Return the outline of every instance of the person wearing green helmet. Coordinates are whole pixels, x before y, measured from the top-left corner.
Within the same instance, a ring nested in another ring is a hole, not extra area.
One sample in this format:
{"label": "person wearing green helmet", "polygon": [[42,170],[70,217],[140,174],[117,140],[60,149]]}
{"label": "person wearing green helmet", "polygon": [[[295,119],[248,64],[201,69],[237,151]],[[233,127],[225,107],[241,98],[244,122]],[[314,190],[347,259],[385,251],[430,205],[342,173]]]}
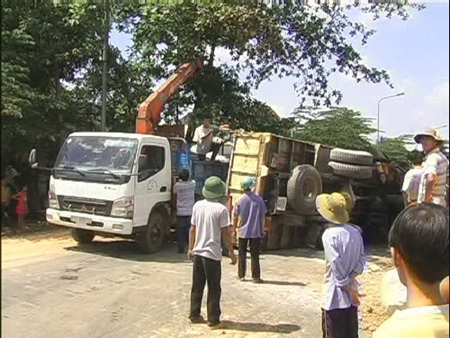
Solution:
{"label": "person wearing green helmet", "polygon": [[226,193],[226,185],[219,177],[211,176],[205,181],[202,193],[205,199],[195,203],[192,213],[188,256],[193,262],[193,280],[191,292],[191,306],[189,318],[192,323],[203,323],[203,318],[201,315],[201,307],[204,289],[206,284],[208,285],[207,308],[207,324],[211,327],[218,327],[220,324],[220,319],[221,311],[220,307],[221,289],[221,262],[222,256],[221,239],[223,238],[229,250],[231,262],[233,265],[237,262],[233,250],[230,227],[231,223],[228,208],[220,201]]}
{"label": "person wearing green helmet", "polygon": [[246,177],[241,183],[241,187],[245,194],[236,204],[234,208],[233,230],[238,232],[238,276],[241,281],[245,281],[246,267],[246,256],[247,246],[250,245],[252,278],[254,283],[262,283],[259,258],[261,239],[263,237],[264,219],[266,211],[266,207],[262,198],[253,192],[256,183],[255,179],[251,177]]}

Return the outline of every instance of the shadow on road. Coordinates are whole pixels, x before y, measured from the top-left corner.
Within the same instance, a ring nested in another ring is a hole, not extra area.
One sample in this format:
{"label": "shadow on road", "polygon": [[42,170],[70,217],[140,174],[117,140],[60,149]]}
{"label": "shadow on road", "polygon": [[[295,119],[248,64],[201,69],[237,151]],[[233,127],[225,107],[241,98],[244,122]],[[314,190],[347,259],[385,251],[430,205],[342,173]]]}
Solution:
{"label": "shadow on road", "polygon": [[263,254],[268,254],[272,255],[288,257],[294,257],[313,258],[324,259],[324,255],[323,251],[318,251],[313,249],[307,248],[297,248],[295,249],[273,250],[263,252]]}
{"label": "shadow on road", "polygon": [[280,324],[274,325],[259,323],[234,322],[234,321],[222,321],[221,326],[220,324],[220,329],[227,330],[234,330],[248,332],[256,332],[279,333],[290,333],[301,330],[300,326],[292,324]]}
{"label": "shadow on road", "polygon": [[141,251],[138,243],[133,241],[120,239],[119,240],[95,241],[89,244],[69,246],[64,249],[66,250],[76,252],[82,252],[102,256],[132,261],[147,262],[181,263],[191,262],[187,259],[187,254],[181,254],[176,252],[176,247],[170,244],[166,244],[163,250],[154,254],[146,254]]}
{"label": "shadow on road", "polygon": [[302,282],[296,282],[282,281],[264,280],[264,284],[276,285],[285,286],[306,286],[308,285]]}

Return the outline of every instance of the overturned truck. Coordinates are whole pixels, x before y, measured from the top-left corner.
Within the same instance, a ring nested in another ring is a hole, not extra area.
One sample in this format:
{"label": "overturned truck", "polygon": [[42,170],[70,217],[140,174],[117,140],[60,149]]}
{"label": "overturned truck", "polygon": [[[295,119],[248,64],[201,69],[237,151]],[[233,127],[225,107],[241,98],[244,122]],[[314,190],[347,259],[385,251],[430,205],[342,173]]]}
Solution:
{"label": "overturned truck", "polygon": [[402,172],[397,168],[389,164],[387,159],[382,156],[360,151],[340,149],[283,137],[268,133],[240,133],[235,137],[228,170],[227,181],[230,209],[243,193],[239,184],[244,177],[251,176],[256,178],[256,192],[263,197],[268,211],[266,216],[263,246],[266,250],[295,247],[305,245],[320,249],[321,245],[320,236],[328,224],[317,212],[314,201],[321,192],[347,191],[351,197],[354,207],[351,220],[362,227],[366,241],[375,240],[386,235],[392,221],[403,207],[401,192]]}

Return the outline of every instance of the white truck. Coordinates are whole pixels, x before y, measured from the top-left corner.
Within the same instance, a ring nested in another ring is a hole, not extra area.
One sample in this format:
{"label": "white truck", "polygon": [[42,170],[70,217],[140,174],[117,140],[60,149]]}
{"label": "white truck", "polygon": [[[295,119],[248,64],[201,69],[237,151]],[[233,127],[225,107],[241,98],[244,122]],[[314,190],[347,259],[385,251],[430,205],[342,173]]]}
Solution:
{"label": "white truck", "polygon": [[46,212],[46,218],[49,223],[72,228],[72,233],[75,240],[81,243],[91,242],[97,232],[138,239],[145,251],[150,253],[158,251],[163,244],[165,236],[170,231],[170,208],[172,181],[171,156],[170,144],[167,138],[151,135],[118,133],[82,132],[71,134],[65,142],[59,154],[50,178],[49,199],[49,207]]}
{"label": "white truck", "polygon": [[[150,253],[158,251],[162,246],[166,235],[170,230],[171,218],[170,205],[172,194],[172,184],[173,176],[171,143],[168,138],[155,135],[165,103],[191,78],[203,68],[203,61],[198,59],[180,66],[177,71],[140,105],[136,123],[136,133],[88,132],[80,132],[69,135],[61,149],[50,177],[49,196],[49,207],[46,212],[46,219],[50,224],[71,227],[74,239],[80,243],[87,243],[92,241],[96,233],[107,234],[138,239],[145,251]],[[30,165],[37,167],[35,149],[30,155]]]}

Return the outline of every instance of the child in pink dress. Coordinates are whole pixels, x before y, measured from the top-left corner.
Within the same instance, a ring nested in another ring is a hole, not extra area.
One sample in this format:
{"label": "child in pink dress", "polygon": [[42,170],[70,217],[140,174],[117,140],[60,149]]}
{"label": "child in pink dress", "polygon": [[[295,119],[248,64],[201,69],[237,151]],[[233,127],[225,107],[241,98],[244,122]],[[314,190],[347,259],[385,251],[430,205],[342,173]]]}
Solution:
{"label": "child in pink dress", "polygon": [[23,228],[24,219],[27,214],[28,214],[27,199],[28,195],[26,186],[22,187],[17,194],[12,197],[18,201],[16,208],[16,212],[18,219],[18,224],[17,224],[19,229]]}

